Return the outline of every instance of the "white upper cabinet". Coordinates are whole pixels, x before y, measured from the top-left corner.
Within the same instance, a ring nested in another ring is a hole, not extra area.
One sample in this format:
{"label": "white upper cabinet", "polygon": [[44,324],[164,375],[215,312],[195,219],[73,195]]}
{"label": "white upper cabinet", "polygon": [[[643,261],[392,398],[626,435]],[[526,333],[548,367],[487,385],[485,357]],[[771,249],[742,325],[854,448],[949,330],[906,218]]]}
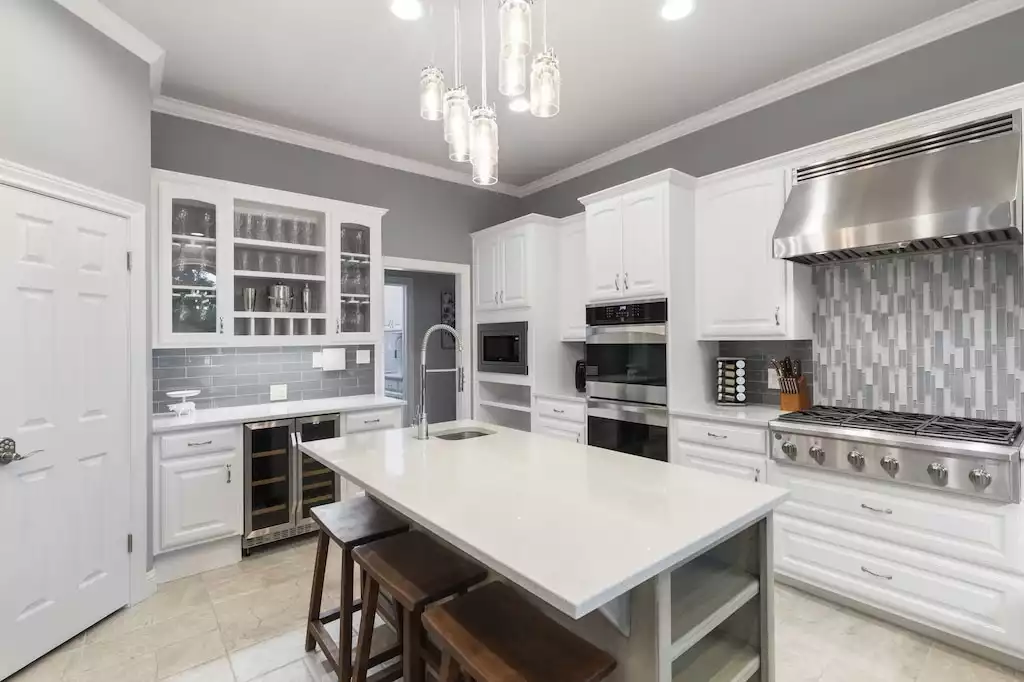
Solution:
{"label": "white upper cabinet", "polygon": [[661,296],[667,292],[666,271],[667,239],[666,184],[630,192],[622,198],[622,244],[623,294],[629,298]]}
{"label": "white upper cabinet", "polygon": [[529,267],[528,262],[529,232],[526,225],[496,232],[485,232],[474,236],[474,254],[473,265],[475,273],[476,310],[491,310],[529,307]]}
{"label": "white upper cabinet", "polygon": [[587,302],[602,302],[624,299],[654,298],[667,296],[669,288],[668,276],[669,204],[673,186],[685,186],[693,180],[676,171],[669,170],[580,199],[586,207]]}
{"label": "white upper cabinet", "polygon": [[699,184],[696,195],[696,288],[699,337],[705,339],[774,338],[810,338],[813,303],[809,268],[772,257],[772,241],[786,198],[786,172],[780,169],[760,172]]}
{"label": "white upper cabinet", "polygon": [[159,170],[153,172],[153,191],[158,237],[154,246],[158,277],[155,289],[155,347],[237,345],[304,345],[319,343],[372,342],[380,337],[383,324],[383,276],[380,229],[383,209]]}
{"label": "white upper cabinet", "polygon": [[586,308],[588,296],[586,262],[586,219],[582,214],[566,220],[559,230],[559,263],[558,272],[559,282],[560,312],[559,319],[561,340],[566,341],[584,341],[586,332]]}
{"label": "white upper cabinet", "polygon": [[607,300],[622,297],[622,202],[620,196],[588,206],[586,212],[586,229],[587,297],[589,301]]}

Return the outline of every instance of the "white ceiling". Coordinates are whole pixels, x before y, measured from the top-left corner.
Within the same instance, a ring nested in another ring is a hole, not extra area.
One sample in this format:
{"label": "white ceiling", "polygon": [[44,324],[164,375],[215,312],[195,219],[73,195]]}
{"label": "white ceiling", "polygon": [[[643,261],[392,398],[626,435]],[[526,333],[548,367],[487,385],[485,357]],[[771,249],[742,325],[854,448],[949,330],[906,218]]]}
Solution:
{"label": "white ceiling", "polygon": [[[697,0],[697,11],[683,22],[664,22],[659,15],[660,0],[551,0],[549,39],[562,62],[562,112],[554,119],[542,120],[511,112],[499,102],[501,181],[522,185],[971,3],[958,0]],[[163,95],[440,166],[469,169],[449,162],[439,123],[423,122],[418,115],[417,88],[419,70],[430,61],[432,35],[438,36],[437,59],[450,76],[453,0],[435,0],[433,32],[429,21],[403,22],[389,13],[387,0],[103,0],[108,6],[167,50]],[[474,102],[480,98],[479,2],[463,0],[465,60],[464,75]],[[496,91],[496,0],[487,0],[490,98],[500,98]]]}

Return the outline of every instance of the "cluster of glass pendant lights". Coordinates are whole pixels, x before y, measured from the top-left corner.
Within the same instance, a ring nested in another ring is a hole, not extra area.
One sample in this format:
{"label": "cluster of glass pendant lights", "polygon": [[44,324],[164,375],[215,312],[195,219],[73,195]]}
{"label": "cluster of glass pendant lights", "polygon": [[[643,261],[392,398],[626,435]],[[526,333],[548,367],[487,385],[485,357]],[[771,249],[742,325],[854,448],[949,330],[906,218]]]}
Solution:
{"label": "cluster of glass pendant lights", "polygon": [[[498,129],[495,109],[488,102],[486,51],[486,0],[481,0],[481,99],[479,105],[471,109],[468,91],[461,78],[460,0],[454,1],[455,57],[455,85],[446,89],[443,71],[434,64],[424,68],[420,76],[420,116],[427,120],[444,120],[444,138],[449,147],[449,158],[455,162],[471,162],[473,183],[490,186],[497,182],[498,168]],[[499,30],[501,42],[498,91],[510,99],[510,108],[514,111],[528,111],[539,118],[549,118],[558,114],[560,103],[560,75],[558,59],[547,44],[547,0],[543,0],[543,49],[533,59],[528,82],[526,65],[532,46],[532,15],[534,0],[499,0]],[[402,18],[416,19],[423,11],[409,0],[394,0],[391,11]]]}

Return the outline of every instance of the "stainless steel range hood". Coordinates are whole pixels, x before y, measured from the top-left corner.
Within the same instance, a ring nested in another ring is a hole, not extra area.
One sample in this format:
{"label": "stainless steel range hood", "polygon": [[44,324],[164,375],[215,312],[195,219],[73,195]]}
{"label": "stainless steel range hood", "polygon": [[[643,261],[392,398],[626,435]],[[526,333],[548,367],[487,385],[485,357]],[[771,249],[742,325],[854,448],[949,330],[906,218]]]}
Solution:
{"label": "stainless steel range hood", "polygon": [[881,256],[1021,241],[1021,137],[1020,112],[999,116],[797,170],[795,182],[772,241],[775,257],[813,265]]}

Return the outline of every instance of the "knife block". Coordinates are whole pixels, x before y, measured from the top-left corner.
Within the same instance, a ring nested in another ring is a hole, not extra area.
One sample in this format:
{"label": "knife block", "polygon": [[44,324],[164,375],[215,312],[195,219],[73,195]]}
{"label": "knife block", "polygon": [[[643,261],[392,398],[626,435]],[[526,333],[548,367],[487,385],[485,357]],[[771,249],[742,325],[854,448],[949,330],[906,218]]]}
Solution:
{"label": "knife block", "polygon": [[801,376],[798,380],[798,391],[795,393],[780,393],[780,409],[787,412],[794,412],[809,409],[812,405],[811,395],[805,378]]}

